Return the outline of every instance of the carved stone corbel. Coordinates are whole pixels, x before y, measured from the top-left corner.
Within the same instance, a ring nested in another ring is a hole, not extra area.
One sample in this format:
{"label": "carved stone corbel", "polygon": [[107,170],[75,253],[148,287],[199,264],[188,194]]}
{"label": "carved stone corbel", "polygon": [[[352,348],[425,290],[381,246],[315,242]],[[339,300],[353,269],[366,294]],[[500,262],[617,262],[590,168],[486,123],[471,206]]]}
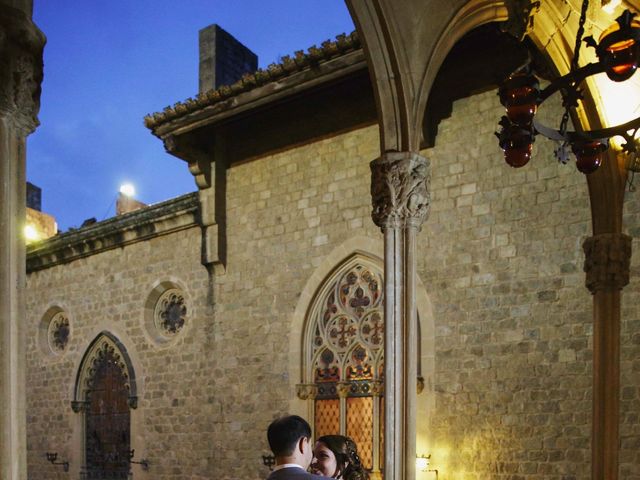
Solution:
{"label": "carved stone corbel", "polygon": [[534,13],[538,12],[540,8],[540,1],[526,0],[506,0],[505,5],[508,11],[509,19],[501,25],[501,29],[518,39],[522,40],[526,34],[533,26]]}
{"label": "carved stone corbel", "polygon": [[71,401],[71,407],[74,413],[78,413],[85,412],[89,405],[89,402],[85,401],[80,401],[75,400]]}
{"label": "carved stone corbel", "polygon": [[16,127],[24,131],[25,136],[34,131],[39,124],[37,117],[40,105],[41,84],[43,76],[43,63],[42,56],[46,37],[35,25],[26,13],[20,10],[4,5],[0,10],[0,115],[7,115],[11,116]]}
{"label": "carved stone corbel", "polygon": [[297,384],[296,387],[296,392],[299,399],[304,400],[315,399],[317,392],[317,386],[314,384]]}
{"label": "carved stone corbel", "polygon": [[611,291],[620,290],[629,283],[630,264],[632,240],[630,236],[620,233],[597,234],[586,239],[583,244],[585,255],[584,270],[586,274],[586,286],[593,295],[598,291]]}
{"label": "carved stone corbel", "polygon": [[373,208],[372,217],[375,224],[382,228],[399,228],[413,226],[420,228],[428,216],[430,207],[430,195],[429,191],[430,175],[430,162],[424,157],[414,152],[387,152],[379,158],[371,162],[372,179],[371,190]]}
{"label": "carved stone corbel", "polygon": [[193,175],[199,189],[205,189],[211,187],[211,169],[212,159],[203,154],[201,151],[191,145],[183,138],[172,134],[163,137],[163,142],[165,150],[172,155],[187,161],[190,173]]}

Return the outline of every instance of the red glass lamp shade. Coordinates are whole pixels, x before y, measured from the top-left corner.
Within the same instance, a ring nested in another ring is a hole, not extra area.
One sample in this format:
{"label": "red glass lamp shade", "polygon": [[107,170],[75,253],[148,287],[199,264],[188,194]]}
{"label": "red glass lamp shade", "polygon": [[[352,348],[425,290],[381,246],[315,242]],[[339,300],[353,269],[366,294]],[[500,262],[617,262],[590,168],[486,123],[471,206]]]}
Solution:
{"label": "red glass lamp shade", "polygon": [[626,11],[618,20],[602,33],[597,50],[599,58],[603,61],[606,66],[606,74],[612,80],[618,82],[624,81],[631,77],[635,72],[638,66],[640,58],[640,21],[633,19],[634,14]]}
{"label": "red glass lamp shade", "polygon": [[534,139],[532,131],[512,124],[503,128],[499,135],[499,144],[503,151],[506,163],[512,167],[519,168],[527,164],[531,158],[532,146]]}
{"label": "red glass lamp shade", "polygon": [[585,174],[589,174],[595,172],[602,163],[602,154],[607,148],[608,146],[598,141],[591,142],[587,141],[577,143],[572,146],[572,150],[576,157],[576,166],[579,171]]}
{"label": "red glass lamp shade", "polygon": [[539,89],[539,84],[537,79],[532,75],[524,73],[518,73],[511,76],[504,82],[499,91],[500,100],[506,111],[506,116],[512,123],[523,126],[530,125],[536,112]]}

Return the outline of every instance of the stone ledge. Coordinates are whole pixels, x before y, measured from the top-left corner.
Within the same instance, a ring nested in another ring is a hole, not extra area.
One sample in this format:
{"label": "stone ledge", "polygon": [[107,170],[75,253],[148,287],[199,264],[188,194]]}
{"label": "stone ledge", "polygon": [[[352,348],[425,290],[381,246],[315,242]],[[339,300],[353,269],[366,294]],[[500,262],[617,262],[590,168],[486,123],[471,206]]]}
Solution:
{"label": "stone ledge", "polygon": [[37,244],[27,246],[27,273],[33,272],[69,262],[105,251],[200,225],[198,193],[195,192],[125,214],[76,230],[57,235]]}

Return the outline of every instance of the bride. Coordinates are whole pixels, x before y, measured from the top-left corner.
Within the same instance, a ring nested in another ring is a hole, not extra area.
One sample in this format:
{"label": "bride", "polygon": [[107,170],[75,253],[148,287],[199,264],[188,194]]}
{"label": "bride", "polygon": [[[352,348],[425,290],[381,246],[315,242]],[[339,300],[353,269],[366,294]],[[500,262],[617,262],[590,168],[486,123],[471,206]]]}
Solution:
{"label": "bride", "polygon": [[317,439],[313,451],[314,455],[310,468],[313,473],[331,478],[346,480],[368,480],[368,475],[362,464],[357,452],[357,447],[354,441],[350,437],[339,435],[326,435]]}

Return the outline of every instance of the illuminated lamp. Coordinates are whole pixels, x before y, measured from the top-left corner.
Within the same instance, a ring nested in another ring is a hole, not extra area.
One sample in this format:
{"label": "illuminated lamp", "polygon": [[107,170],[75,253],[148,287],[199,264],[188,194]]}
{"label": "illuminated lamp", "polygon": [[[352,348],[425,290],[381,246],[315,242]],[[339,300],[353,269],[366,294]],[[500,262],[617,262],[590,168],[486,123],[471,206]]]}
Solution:
{"label": "illuminated lamp", "polygon": [[499,91],[500,100],[506,111],[507,118],[513,123],[521,126],[530,125],[537,110],[537,98],[539,90],[539,83],[535,76],[523,72],[519,72],[509,77],[503,84]]}
{"label": "illuminated lamp", "polygon": [[576,157],[576,166],[579,171],[585,174],[589,174],[595,172],[602,163],[602,153],[607,150],[607,145],[597,141],[587,141],[585,142],[577,142],[572,145],[572,150]]}
{"label": "illuminated lamp", "polygon": [[617,82],[621,82],[630,78],[634,73],[638,66],[640,54],[640,21],[633,18],[636,14],[632,14],[629,10],[626,10],[608,29],[604,31],[600,37],[598,46],[596,45],[592,38],[585,39],[589,45],[595,47],[599,59],[605,64],[606,68],[605,72],[610,79]]}
{"label": "illuminated lamp", "polygon": [[430,464],[430,459],[431,455],[423,455],[425,454],[416,457],[416,466],[417,470],[424,472],[428,471]]}
{"label": "illuminated lamp", "polygon": [[[536,135],[540,134],[557,142],[558,146],[555,151],[556,158],[562,163],[567,163],[571,151],[576,157],[578,170],[585,174],[594,173],[602,163],[603,153],[608,147],[611,137],[622,137],[621,149],[631,158],[624,162],[628,169],[634,171],[638,168],[636,158],[640,147],[635,139],[640,133],[640,117],[623,124],[598,130],[572,132],[567,130],[571,110],[579,106],[582,96],[579,87],[586,78],[604,72],[610,79],[621,82],[630,78],[637,71],[640,55],[640,22],[634,19],[635,14],[627,10],[602,34],[598,44],[592,37],[584,38],[585,43],[596,50],[598,61],[579,68],[578,61],[588,6],[588,0],[584,0],[582,7],[571,68],[568,74],[556,79],[542,90],[538,90],[538,83],[528,64],[515,72],[501,85],[498,94],[506,112],[499,123],[501,128],[496,133],[508,164],[514,167],[526,166],[531,157],[531,147]],[[538,107],[554,93],[561,93],[565,110],[558,130],[545,126],[535,116]]]}
{"label": "illuminated lamp", "polygon": [[39,232],[37,230],[33,225],[29,224],[27,224],[24,228],[24,235],[27,242],[33,242],[39,240],[40,238]]}
{"label": "illuminated lamp", "polygon": [[535,138],[533,133],[531,127],[524,127],[512,123],[505,115],[500,123],[503,127],[499,135],[498,133],[499,144],[503,151],[506,163],[512,167],[517,168],[522,167],[528,163],[531,158],[532,149],[532,145]]}

